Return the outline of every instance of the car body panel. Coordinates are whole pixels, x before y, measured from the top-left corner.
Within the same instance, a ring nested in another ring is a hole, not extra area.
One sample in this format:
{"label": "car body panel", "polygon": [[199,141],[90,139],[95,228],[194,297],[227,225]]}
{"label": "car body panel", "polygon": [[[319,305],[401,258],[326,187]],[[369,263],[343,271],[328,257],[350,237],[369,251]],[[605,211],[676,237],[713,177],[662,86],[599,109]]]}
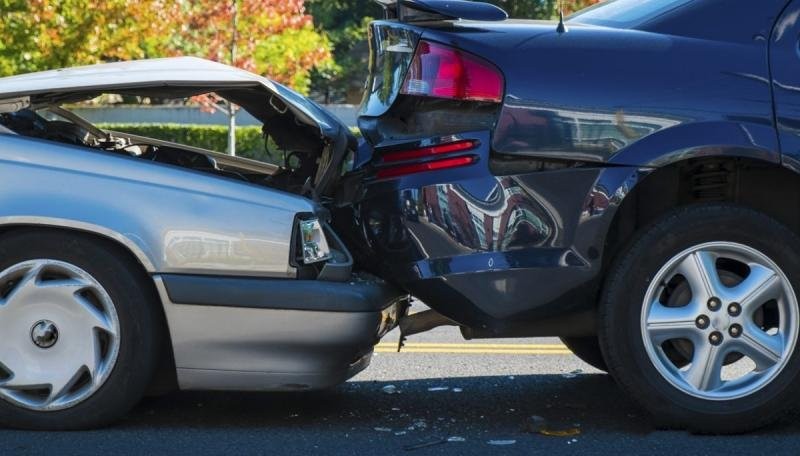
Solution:
{"label": "car body panel", "polygon": [[[317,194],[335,186],[344,154],[353,148],[354,139],[346,128],[323,109],[293,91],[261,77],[230,67],[192,57],[116,63],[24,75],[0,79],[0,112],[10,128],[0,131],[0,230],[39,227],[89,233],[115,241],[141,264],[149,275],[163,307],[179,388],[273,391],[327,388],[343,381],[368,366],[375,343],[394,326],[407,307],[407,295],[381,280],[354,273],[352,257],[328,224],[327,210],[317,201]],[[88,99],[103,93],[152,93],[169,98],[184,98],[213,91],[234,100],[265,123],[265,131],[276,143],[314,154],[315,161],[328,164],[316,166],[313,187],[300,191],[285,180],[269,180],[287,171],[262,162],[225,156],[188,146],[99,130],[59,106],[63,103]],[[301,246],[299,220],[318,219],[311,237],[321,236],[331,250],[311,264],[296,253]],[[100,144],[48,134],[50,125],[80,128],[107,142]],[[156,159],[158,151],[189,154],[188,162]],[[124,146],[147,145],[136,153],[106,145],[122,138]],[[45,133],[36,137],[37,131],[16,120],[28,118]],[[51,121],[35,112],[41,108],[61,117]]]}
{"label": "car body panel", "polygon": [[798,51],[798,36],[800,32],[800,2],[792,1],[784,12],[775,28],[771,42],[771,52],[772,86],[774,91],[776,120],[785,164],[796,172],[800,172],[800,115],[800,55]]}
{"label": "car body panel", "polygon": [[0,136],[0,176],[4,189],[0,198],[0,219],[9,224],[16,224],[23,220],[37,220],[60,226],[89,229],[136,246],[137,257],[154,273],[199,273],[229,275],[265,275],[273,277],[295,277],[295,268],[289,264],[291,235],[296,213],[314,213],[316,205],[302,197],[185,169],[77,147],[13,136]]}
{"label": "car body panel", "polygon": [[[376,280],[320,285],[320,291],[331,294],[336,302],[335,310],[327,310],[316,302],[304,309],[302,302],[288,302],[294,289],[294,301],[311,299],[308,281],[247,279],[260,290],[274,290],[286,298],[260,298],[261,304],[254,306],[252,300],[239,300],[238,305],[229,299],[209,305],[209,299],[203,298],[204,303],[186,302],[188,294],[179,290],[181,276],[155,276],[156,285],[163,302],[171,337],[179,387],[183,389],[197,389],[274,391],[319,389],[331,387],[351,377],[368,366],[373,346],[397,321],[404,297]],[[220,284],[224,286],[227,279],[200,277],[193,278],[194,285],[205,283],[202,288],[218,295],[214,290]],[[383,294],[379,299],[374,293]]]}
{"label": "car body panel", "polygon": [[[484,133],[491,141],[475,169],[402,177],[389,182],[364,181],[364,197],[351,216],[364,237],[360,242],[377,250],[381,261],[371,266],[452,319],[468,327],[496,335],[523,334],[516,330],[559,315],[574,315],[595,305],[604,265],[610,260],[604,249],[618,210],[629,194],[659,168],[697,158],[740,157],[777,168],[783,160],[774,121],[768,52],[770,34],[787,0],[770,0],[766,2],[701,0],[627,27],[582,23],[580,15],[567,21],[567,32],[559,33],[555,22],[509,20],[500,22],[440,21],[425,23],[377,21],[372,25],[373,69],[383,69],[383,76],[371,76],[359,123],[378,154],[406,118],[396,112],[408,97],[398,93],[405,71],[395,68],[392,84],[383,84],[392,62],[410,62],[410,56],[385,53],[386,43],[425,40],[461,49],[496,65],[505,77],[505,98],[493,125]],[[417,145],[435,138],[424,125],[409,125],[402,140]],[[527,335],[582,335],[586,330],[552,326],[549,332],[532,332]],[[369,232],[382,225],[381,232],[391,234],[389,241]],[[709,18],[726,23],[725,28],[709,25]],[[519,164],[514,170],[501,167],[507,161]]]}

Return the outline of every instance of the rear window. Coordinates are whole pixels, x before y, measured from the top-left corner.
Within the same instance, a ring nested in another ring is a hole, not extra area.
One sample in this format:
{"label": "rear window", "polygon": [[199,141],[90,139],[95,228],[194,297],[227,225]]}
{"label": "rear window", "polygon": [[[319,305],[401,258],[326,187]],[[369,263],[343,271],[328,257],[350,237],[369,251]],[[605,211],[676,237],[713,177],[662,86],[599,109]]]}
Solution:
{"label": "rear window", "polygon": [[611,0],[578,12],[567,19],[572,22],[619,28],[630,28],[646,23],[659,16],[691,2],[693,0]]}

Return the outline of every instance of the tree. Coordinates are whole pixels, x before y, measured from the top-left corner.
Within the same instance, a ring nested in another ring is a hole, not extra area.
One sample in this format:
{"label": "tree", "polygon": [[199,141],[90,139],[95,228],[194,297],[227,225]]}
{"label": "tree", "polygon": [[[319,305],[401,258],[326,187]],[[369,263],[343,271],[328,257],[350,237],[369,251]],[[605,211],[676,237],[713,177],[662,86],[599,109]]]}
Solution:
{"label": "tree", "polygon": [[[305,13],[304,0],[0,0],[0,75],[5,75],[102,62],[182,54],[201,56],[269,76],[302,92],[308,92],[311,69],[332,66],[329,41],[315,30],[311,16]],[[231,23],[234,1],[239,11],[239,26],[235,39]],[[230,46],[235,41],[238,55],[233,63],[230,59]]]}
{"label": "tree", "polygon": [[159,25],[164,21],[162,3],[169,0],[145,0],[137,3],[125,0],[0,0],[0,36],[4,37],[0,43],[0,76],[112,60],[140,58],[145,57],[148,49],[160,46],[159,39],[163,34]]}
{"label": "tree", "polygon": [[511,18],[540,19],[553,19],[557,18],[559,7],[563,8],[564,15],[567,15],[592,5],[600,2],[602,0],[560,0],[520,0],[483,0],[497,5],[506,10]]}
{"label": "tree", "polygon": [[369,22],[382,15],[382,9],[376,2],[369,0],[307,0],[309,10],[317,27],[325,31],[333,47],[333,54],[336,65],[314,71],[313,91],[326,102],[341,100],[352,103],[359,103],[367,73],[369,53],[367,39],[367,29]]}
{"label": "tree", "polygon": [[[182,0],[173,6],[174,17],[180,17],[180,22],[173,28],[178,32],[169,45],[169,53],[197,55],[232,65],[255,73],[264,74],[301,92],[307,92],[310,84],[310,71],[315,68],[324,68],[333,64],[328,40],[315,30],[311,16],[305,13],[304,0]],[[236,31],[232,25],[235,7],[237,11],[238,24]],[[236,58],[231,62],[231,45],[235,44]]]}

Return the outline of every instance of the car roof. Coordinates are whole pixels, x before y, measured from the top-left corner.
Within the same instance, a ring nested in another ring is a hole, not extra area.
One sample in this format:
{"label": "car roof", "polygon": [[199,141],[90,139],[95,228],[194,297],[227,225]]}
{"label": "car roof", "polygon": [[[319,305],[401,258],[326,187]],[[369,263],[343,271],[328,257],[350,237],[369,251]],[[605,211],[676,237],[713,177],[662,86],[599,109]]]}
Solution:
{"label": "car roof", "polygon": [[258,83],[273,86],[270,80],[249,72],[223,64],[195,57],[173,57],[167,58],[127,61],[69,68],[32,73],[0,78],[0,99],[46,93],[51,94],[78,91],[117,89],[146,86],[188,86],[209,83],[227,85],[253,84]]}

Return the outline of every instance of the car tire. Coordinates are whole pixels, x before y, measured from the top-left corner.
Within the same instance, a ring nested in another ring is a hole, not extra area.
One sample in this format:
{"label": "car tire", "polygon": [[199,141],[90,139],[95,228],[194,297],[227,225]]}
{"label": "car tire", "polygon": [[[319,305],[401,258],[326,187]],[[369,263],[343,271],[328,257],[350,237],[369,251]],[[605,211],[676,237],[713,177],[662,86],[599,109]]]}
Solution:
{"label": "car tire", "polygon": [[6,333],[0,340],[0,425],[19,429],[42,430],[80,430],[105,425],[122,416],[141,398],[153,376],[162,342],[163,330],[154,290],[143,270],[112,242],[97,239],[82,233],[25,229],[0,235],[0,329]]}
{"label": "car tire", "polygon": [[682,428],[701,433],[729,434],[750,431],[772,422],[795,404],[800,394],[800,355],[797,348],[798,322],[800,318],[795,290],[800,290],[800,240],[791,230],[764,214],[731,204],[707,204],[676,209],[636,235],[627,249],[618,259],[607,276],[599,310],[601,346],[611,374],[623,389],[653,415],[658,427]]}
{"label": "car tire", "polygon": [[599,370],[606,372],[608,371],[600,346],[598,338],[594,335],[589,337],[561,337],[560,339],[565,346],[576,356],[584,362]]}

